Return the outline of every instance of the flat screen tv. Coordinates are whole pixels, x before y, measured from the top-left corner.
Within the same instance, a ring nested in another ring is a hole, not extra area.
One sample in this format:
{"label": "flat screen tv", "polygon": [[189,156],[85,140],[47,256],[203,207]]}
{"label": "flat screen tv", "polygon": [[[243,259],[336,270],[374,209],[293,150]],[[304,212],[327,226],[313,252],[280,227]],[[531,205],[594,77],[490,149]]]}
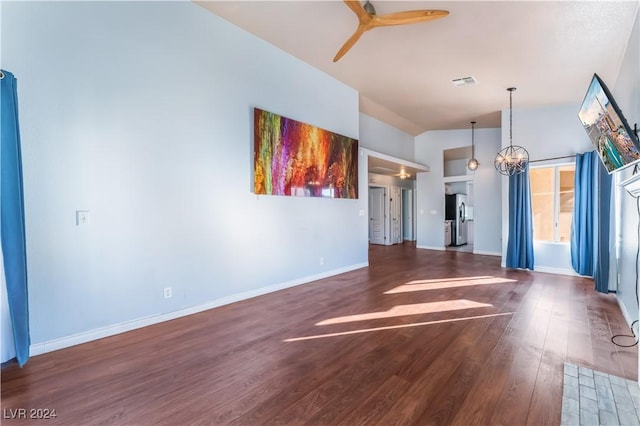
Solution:
{"label": "flat screen tv", "polygon": [[617,171],[640,161],[640,143],[637,136],[627,122],[607,87],[597,74],[594,74],[578,114],[583,126],[596,149],[604,165],[609,173]]}

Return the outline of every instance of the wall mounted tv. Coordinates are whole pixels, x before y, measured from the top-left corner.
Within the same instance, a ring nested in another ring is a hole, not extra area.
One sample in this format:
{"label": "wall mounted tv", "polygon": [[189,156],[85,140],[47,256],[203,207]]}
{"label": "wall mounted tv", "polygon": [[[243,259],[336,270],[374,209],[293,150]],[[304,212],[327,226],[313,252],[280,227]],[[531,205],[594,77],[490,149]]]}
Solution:
{"label": "wall mounted tv", "polygon": [[597,74],[594,74],[578,114],[583,126],[597,151],[608,172],[612,173],[640,161],[640,141],[624,117],[607,87]]}

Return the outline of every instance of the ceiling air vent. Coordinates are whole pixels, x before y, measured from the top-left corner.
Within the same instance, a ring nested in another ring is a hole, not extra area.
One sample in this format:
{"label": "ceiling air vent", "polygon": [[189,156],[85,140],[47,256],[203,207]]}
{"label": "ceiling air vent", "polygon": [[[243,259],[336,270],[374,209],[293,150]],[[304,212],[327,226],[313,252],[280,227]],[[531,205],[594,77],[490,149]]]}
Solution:
{"label": "ceiling air vent", "polygon": [[469,77],[465,77],[452,80],[453,85],[458,87],[459,86],[470,86],[478,84],[478,82],[474,77],[470,76]]}

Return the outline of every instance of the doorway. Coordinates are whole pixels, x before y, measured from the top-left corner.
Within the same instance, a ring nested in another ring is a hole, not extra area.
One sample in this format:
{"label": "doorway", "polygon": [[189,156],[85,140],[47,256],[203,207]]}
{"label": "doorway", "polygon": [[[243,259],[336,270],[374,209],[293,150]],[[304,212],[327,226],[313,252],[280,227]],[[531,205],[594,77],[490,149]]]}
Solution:
{"label": "doorway", "polygon": [[369,186],[369,242],[372,244],[391,245],[396,244],[402,244],[404,240],[415,241],[414,202],[415,191],[411,189],[403,188],[395,186]]}
{"label": "doorway", "polygon": [[389,199],[390,234],[390,244],[399,244],[403,242],[403,227],[402,223],[403,215],[403,206],[402,201],[401,188],[397,187],[392,187],[388,189],[390,194]]}
{"label": "doorway", "polygon": [[402,190],[402,213],[403,235],[403,239],[406,241],[415,241],[414,230],[413,203],[414,197],[413,190],[404,188]]}
{"label": "doorway", "polygon": [[361,153],[366,155],[368,178],[367,194],[368,198],[367,202],[369,209],[368,239],[371,244],[379,244],[384,245],[401,244],[405,241],[416,242],[418,235],[416,208],[417,208],[417,178],[420,173],[428,172],[429,168],[425,165],[409,161],[361,148]]}

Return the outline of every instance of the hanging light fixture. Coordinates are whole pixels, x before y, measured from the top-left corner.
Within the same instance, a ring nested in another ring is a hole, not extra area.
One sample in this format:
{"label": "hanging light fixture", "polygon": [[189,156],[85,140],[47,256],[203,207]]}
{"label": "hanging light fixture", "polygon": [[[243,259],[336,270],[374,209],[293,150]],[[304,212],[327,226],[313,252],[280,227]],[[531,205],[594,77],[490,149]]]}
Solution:
{"label": "hanging light fixture", "polygon": [[476,121],[471,121],[472,129],[472,154],[467,164],[467,166],[470,171],[474,171],[478,169],[479,164],[478,160],[475,158],[474,139],[474,126],[476,123]]}
{"label": "hanging light fixture", "polygon": [[498,152],[494,162],[495,167],[498,172],[503,175],[510,176],[518,174],[524,171],[529,161],[529,155],[526,149],[521,146],[513,145],[512,140],[512,95],[516,88],[512,87],[507,89],[510,93],[509,120],[510,129],[509,136],[509,146]]}

